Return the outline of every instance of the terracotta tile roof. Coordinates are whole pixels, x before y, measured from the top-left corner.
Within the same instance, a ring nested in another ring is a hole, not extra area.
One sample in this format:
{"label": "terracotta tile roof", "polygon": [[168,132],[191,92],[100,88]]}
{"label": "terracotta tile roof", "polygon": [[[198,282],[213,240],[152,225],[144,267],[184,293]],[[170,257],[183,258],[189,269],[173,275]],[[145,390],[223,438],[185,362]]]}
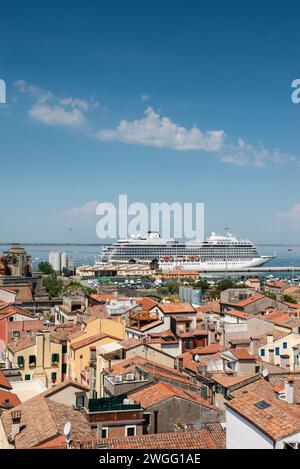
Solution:
{"label": "terracotta tile roof", "polygon": [[199,366],[199,363],[194,362],[193,359],[193,354],[189,351],[184,353],[179,357],[182,359],[182,365],[184,370],[192,371],[193,373],[197,374],[197,366]]}
{"label": "terracotta tile roof", "polygon": [[282,281],[270,280],[265,283],[265,285],[269,287],[281,289],[288,285],[286,282]]}
{"label": "terracotta tile roof", "polygon": [[260,293],[257,293],[237,303],[238,306],[243,307],[247,306],[261,299],[265,298],[265,295]]}
{"label": "terracotta tile roof", "polygon": [[138,331],[144,332],[157,326],[163,324],[163,320],[157,320],[155,321],[150,322],[147,324],[145,324],[139,327],[138,326],[134,326],[130,324],[129,324],[125,326],[129,329],[139,330]]}
{"label": "terracotta tile roof", "polygon": [[142,342],[138,339],[132,338],[130,339],[121,341],[120,344],[124,349],[128,350],[135,347],[140,345],[141,343]]}
{"label": "terracotta tile roof", "polygon": [[260,279],[258,278],[250,278],[246,280],[249,282],[252,283],[260,283]]}
{"label": "terracotta tile roof", "polygon": [[108,311],[105,305],[99,305],[101,304],[97,305],[89,306],[88,309],[89,312],[92,317],[109,318],[110,316]]}
{"label": "terracotta tile roof", "polygon": [[179,316],[171,316],[172,320],[173,319],[177,322],[191,322],[192,320],[193,319],[189,317]]}
{"label": "terracotta tile roof", "polygon": [[158,303],[152,299],[147,297],[144,297],[140,298],[134,298],[134,299],[141,307],[143,311],[148,311],[157,305]]}
{"label": "terracotta tile roof", "polygon": [[35,345],[35,340],[30,337],[25,337],[27,338],[21,339],[15,342],[11,342],[7,344],[8,349],[15,353],[27,348]]}
{"label": "terracotta tile roof", "polygon": [[224,351],[226,348],[226,347],[218,343],[214,343],[216,344],[211,344],[204,347],[198,347],[190,351],[192,353],[196,353],[200,355],[206,355],[213,354]]}
{"label": "terracotta tile roof", "polygon": [[[246,391],[230,401],[225,402],[225,405],[236,412],[254,425],[274,441],[279,440],[287,436],[300,431],[300,411],[299,406],[287,403],[283,401],[270,396],[265,398],[261,395],[257,395],[256,393]],[[262,409],[255,405],[264,400],[269,406]]]}
{"label": "terracotta tile roof", "polygon": [[251,339],[246,338],[244,339],[232,339],[228,341],[230,344],[235,345],[249,345],[251,341]]}
{"label": "terracotta tile roof", "polygon": [[13,388],[12,387],[10,383],[2,371],[0,369],[0,388],[4,388],[9,390]]}
{"label": "terracotta tile roof", "polygon": [[117,299],[117,296],[115,294],[111,293],[108,293],[104,294],[91,294],[90,297],[95,300],[99,302],[104,302],[104,303],[114,299]]}
{"label": "terracotta tile roof", "polygon": [[[10,286],[9,288],[11,292],[16,294],[16,300],[19,301],[31,301],[33,300],[32,291],[31,285],[27,284],[15,284]],[[0,289],[4,289],[2,288],[0,288]]]}
{"label": "terracotta tile roof", "polygon": [[284,294],[294,295],[292,294],[294,293],[300,293],[300,286],[298,285],[294,285],[296,286],[287,286],[284,290]]}
{"label": "terracotta tile roof", "polygon": [[17,395],[11,392],[4,390],[0,389],[0,408],[5,409],[10,409],[17,406],[21,403]]}
{"label": "terracotta tile roof", "polygon": [[[291,334],[291,332],[289,331],[282,331],[278,329],[274,328],[271,334],[273,337],[274,342],[287,336]],[[261,347],[267,345],[267,336],[266,334],[259,337],[259,341],[258,346]]]}
{"label": "terracotta tile roof", "polygon": [[214,423],[209,423],[205,425],[205,427],[209,432],[210,435],[216,444],[218,448],[222,448],[225,449],[226,447],[226,434],[221,424],[216,422],[212,422]]}
{"label": "terracotta tile roof", "polygon": [[22,429],[15,439],[15,445],[16,449],[23,448],[31,448],[36,446],[63,434],[63,429],[66,422],[70,421],[72,425],[72,434],[74,439],[83,438],[92,438],[93,434],[87,421],[82,413],[67,406],[50,400],[41,395],[39,395],[19,405],[12,410],[5,411],[1,416],[3,426],[6,436],[10,438],[11,432],[11,415],[12,411],[21,410],[21,425]]}
{"label": "terracotta tile roof", "polygon": [[299,323],[300,325],[300,319],[295,317],[288,313],[277,310],[272,310],[256,317],[261,317],[266,320],[269,321],[273,322],[274,324],[285,325],[292,327],[295,325],[295,326]]}
{"label": "terracotta tile roof", "polygon": [[183,373],[179,371],[169,367],[138,356],[137,356],[120,361],[120,363],[114,364],[110,371],[108,369],[104,370],[110,375],[114,376],[133,371],[136,367],[140,366],[145,370],[154,375],[157,376],[167,377],[175,381],[179,381],[187,384],[191,384],[190,378]]}
{"label": "terracotta tile roof", "polygon": [[175,303],[161,303],[157,306],[162,310],[164,314],[171,314],[178,313],[183,314],[194,313],[195,315],[196,311],[195,308],[189,303],[177,303],[173,302]]}
{"label": "terracotta tile roof", "polygon": [[1,320],[14,315],[16,314],[31,318],[32,319],[34,319],[34,315],[28,311],[20,309],[21,308],[11,307],[6,307],[0,311],[0,320]]}
{"label": "terracotta tile roof", "polygon": [[219,344],[212,344],[205,347],[199,347],[192,350],[186,352],[182,354],[179,358],[183,359],[182,360],[183,369],[191,371],[197,375],[197,368],[199,365],[206,366],[207,362],[203,357],[200,362],[197,363],[193,361],[193,355],[197,354],[208,359],[214,357],[218,359],[221,357],[215,354],[225,350],[225,347]]}
{"label": "terracotta tile roof", "polygon": [[[210,432],[207,428],[202,428],[201,430],[154,434],[112,439],[113,438],[72,441],[71,446],[72,449],[96,449],[100,448],[115,449],[175,449],[219,449],[223,448],[224,438],[220,438],[218,445],[216,442],[217,435],[215,430],[212,436]],[[65,442],[55,448],[66,448]]]}
{"label": "terracotta tile roof", "polygon": [[90,336],[79,341],[74,342],[70,345],[73,350],[77,350],[83,347],[93,344],[93,343],[105,338],[109,336],[108,335],[103,333],[98,333],[98,334],[91,336]]}
{"label": "terracotta tile roof", "polygon": [[151,407],[160,403],[168,399],[176,397],[182,399],[190,401],[194,403],[211,409],[217,411],[217,408],[211,404],[197,393],[188,391],[160,382],[147,387],[141,390],[131,393],[130,392],[130,397],[140,404],[144,409]]}
{"label": "terracotta tile roof", "polygon": [[81,325],[75,325],[71,324],[73,325],[63,325],[55,326],[50,328],[50,337],[57,341],[67,341],[75,332],[77,333],[81,331]]}
{"label": "terracotta tile roof", "polygon": [[170,329],[165,331],[157,333],[151,333],[149,334],[152,339],[158,339],[159,343],[166,344],[174,343],[178,343],[178,341],[176,337]]}
{"label": "terracotta tile roof", "polygon": [[248,319],[248,318],[252,317],[252,315],[246,312],[242,311],[240,311],[232,309],[225,312],[225,315],[229,315],[235,317],[244,319]]}
{"label": "terracotta tile roof", "polygon": [[298,302],[297,304],[286,302],[283,304],[285,304],[291,309],[297,310],[300,309],[300,305]]}
{"label": "terracotta tile roof", "polygon": [[220,314],[220,302],[219,300],[215,300],[204,305],[198,306],[195,308],[197,312],[202,313],[211,313]]}
{"label": "terracotta tile roof", "polygon": [[248,380],[250,378],[256,375],[245,375],[237,377],[238,376],[229,376],[224,373],[214,373],[213,376],[213,380],[225,388],[229,388],[230,387]]}
{"label": "terracotta tile roof", "polygon": [[275,391],[274,387],[271,383],[270,381],[266,381],[264,378],[260,377],[259,379],[253,382],[246,384],[242,387],[239,388],[235,390],[230,393],[233,397],[238,397],[236,396],[244,395],[246,391],[247,392],[254,394],[261,397],[261,398],[265,398],[274,397],[274,391]]}
{"label": "terracotta tile roof", "polygon": [[248,351],[248,350],[242,348],[238,348],[236,349],[230,349],[230,352],[239,360],[253,360],[255,359],[254,355],[250,354]]}
{"label": "terracotta tile roof", "polygon": [[43,393],[44,397],[48,397],[70,386],[71,386],[75,387],[84,391],[88,391],[91,389],[90,388],[77,382],[70,379],[67,379],[61,383],[53,386]]}

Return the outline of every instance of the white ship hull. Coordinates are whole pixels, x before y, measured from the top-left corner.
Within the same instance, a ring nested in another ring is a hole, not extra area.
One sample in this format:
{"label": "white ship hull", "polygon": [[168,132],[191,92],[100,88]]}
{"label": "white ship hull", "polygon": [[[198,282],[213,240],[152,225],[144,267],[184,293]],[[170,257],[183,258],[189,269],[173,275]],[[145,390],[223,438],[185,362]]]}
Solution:
{"label": "white ship hull", "polygon": [[217,261],[218,262],[211,261],[209,262],[193,261],[159,261],[159,269],[168,271],[173,270],[182,270],[202,272],[223,272],[238,271],[241,269],[245,269],[250,268],[259,267],[265,264],[271,260],[274,256],[262,256],[247,260],[240,260]]}
{"label": "white ship hull", "polygon": [[193,240],[186,243],[181,243],[175,240],[161,239],[158,233],[152,233],[150,232],[146,238],[123,239],[112,245],[103,249],[103,261],[114,263],[151,263],[158,264],[159,268],[163,270],[172,270],[177,269],[190,270],[202,272],[223,272],[238,271],[241,269],[253,268],[261,266],[271,260],[274,256],[261,256],[256,247],[250,240],[239,240],[233,235],[228,233],[225,237],[213,233],[204,241]]}

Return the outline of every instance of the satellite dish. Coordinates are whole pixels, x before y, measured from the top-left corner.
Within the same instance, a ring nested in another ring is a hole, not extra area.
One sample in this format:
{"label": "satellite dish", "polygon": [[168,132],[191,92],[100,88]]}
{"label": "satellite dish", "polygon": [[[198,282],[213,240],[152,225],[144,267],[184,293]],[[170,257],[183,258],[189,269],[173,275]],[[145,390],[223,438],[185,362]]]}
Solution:
{"label": "satellite dish", "polygon": [[199,354],[195,354],[194,356],[194,360],[195,362],[199,362],[200,361],[200,357]]}
{"label": "satellite dish", "polygon": [[269,373],[269,372],[267,367],[263,367],[262,372],[263,377],[266,378],[268,377]]}
{"label": "satellite dish", "polygon": [[70,436],[71,430],[71,422],[70,421],[66,422],[66,423],[64,427],[64,435],[65,433],[67,443],[69,443],[71,439],[71,434]]}

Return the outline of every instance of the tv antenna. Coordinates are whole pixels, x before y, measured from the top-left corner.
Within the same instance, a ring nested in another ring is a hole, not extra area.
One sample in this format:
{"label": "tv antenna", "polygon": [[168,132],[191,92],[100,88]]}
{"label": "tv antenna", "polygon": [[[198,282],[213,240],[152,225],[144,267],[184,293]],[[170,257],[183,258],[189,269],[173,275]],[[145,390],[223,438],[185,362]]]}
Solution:
{"label": "tv antenna", "polygon": [[269,372],[268,368],[264,366],[262,370],[262,374],[265,379],[268,379]]}
{"label": "tv antenna", "polygon": [[66,438],[67,447],[69,450],[69,447],[71,439],[71,430],[72,426],[70,421],[67,421],[64,427],[64,434]]}

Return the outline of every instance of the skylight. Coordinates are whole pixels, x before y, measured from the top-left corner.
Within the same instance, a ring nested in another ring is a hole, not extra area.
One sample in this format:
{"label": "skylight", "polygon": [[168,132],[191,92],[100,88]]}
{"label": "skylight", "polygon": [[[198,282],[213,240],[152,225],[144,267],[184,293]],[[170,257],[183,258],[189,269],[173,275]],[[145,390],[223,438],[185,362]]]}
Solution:
{"label": "skylight", "polygon": [[271,406],[272,405],[267,402],[263,400],[264,401],[261,401],[255,404],[256,407],[260,409],[265,409]]}

